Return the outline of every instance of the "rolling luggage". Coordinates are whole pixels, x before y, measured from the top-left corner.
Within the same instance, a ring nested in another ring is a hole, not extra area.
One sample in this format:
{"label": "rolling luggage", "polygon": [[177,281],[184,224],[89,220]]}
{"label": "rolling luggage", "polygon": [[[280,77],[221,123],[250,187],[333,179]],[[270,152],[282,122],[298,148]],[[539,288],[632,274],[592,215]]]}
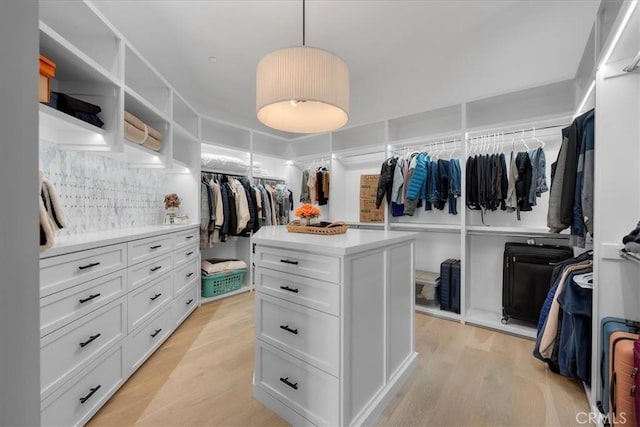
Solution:
{"label": "rolling luggage", "polygon": [[610,346],[609,350],[610,358],[609,373],[610,377],[609,392],[609,421],[611,425],[627,425],[636,426],[635,401],[634,342],[640,338],[640,335],[633,333],[617,331],[610,334]]}
{"label": "rolling luggage", "polygon": [[640,334],[640,322],[633,321],[625,319],[613,317],[606,317],[601,320],[601,339],[602,353],[600,359],[600,378],[601,382],[600,397],[598,404],[600,411],[604,414],[609,414],[610,386],[611,379],[610,370],[610,345],[612,333],[620,332],[624,332]]}
{"label": "rolling luggage", "polygon": [[440,309],[457,313],[460,313],[460,260],[452,259],[448,259],[441,263],[440,270],[440,283],[439,287]]}
{"label": "rolling luggage", "polygon": [[573,257],[572,248],[564,246],[544,245],[533,245],[522,243],[507,242],[505,246],[503,267],[502,322],[506,324],[512,318],[534,324],[538,323],[539,314],[551,285],[550,281],[553,270],[557,263]]}

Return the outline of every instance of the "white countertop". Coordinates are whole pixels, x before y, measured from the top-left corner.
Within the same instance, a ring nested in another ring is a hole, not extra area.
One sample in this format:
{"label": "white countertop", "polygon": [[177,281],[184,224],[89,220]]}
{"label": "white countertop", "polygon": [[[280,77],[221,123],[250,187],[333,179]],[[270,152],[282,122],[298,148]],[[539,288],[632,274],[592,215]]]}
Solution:
{"label": "white countertop", "polygon": [[334,235],[319,235],[287,232],[286,226],[264,226],[252,238],[252,242],[261,245],[282,247],[290,249],[332,255],[348,255],[395,244],[414,239],[419,233],[411,232],[358,229],[348,229],[346,233]]}
{"label": "white countertop", "polygon": [[56,236],[53,247],[47,250],[40,252],[40,259],[51,257],[73,252],[130,241],[158,235],[183,231],[195,228],[199,228],[199,224],[190,224],[186,225],[169,225],[171,226],[160,225],[140,227],[125,229],[118,229],[67,236],[69,235]]}

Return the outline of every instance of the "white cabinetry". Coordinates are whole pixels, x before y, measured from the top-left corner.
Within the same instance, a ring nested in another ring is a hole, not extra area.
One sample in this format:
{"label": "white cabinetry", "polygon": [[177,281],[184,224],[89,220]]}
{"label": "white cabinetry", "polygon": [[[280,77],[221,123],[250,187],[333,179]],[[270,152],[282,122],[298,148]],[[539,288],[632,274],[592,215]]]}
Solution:
{"label": "white cabinetry", "polygon": [[414,233],[364,230],[348,230],[347,234],[332,236],[317,236],[287,233],[285,226],[263,228],[251,239],[255,245],[256,325],[254,396],[292,424],[337,425],[367,425],[373,423],[414,367],[417,355],[414,351],[413,283]]}
{"label": "white cabinetry", "polygon": [[153,352],[198,305],[199,285],[198,246],[189,242],[198,240],[197,226],[185,226],[170,228],[157,226],[138,230],[106,233],[102,236],[94,235],[93,240],[80,237],[60,239],[57,246],[42,254],[40,263],[41,281],[41,404],[43,425],[76,425],[85,423],[117,389]]}

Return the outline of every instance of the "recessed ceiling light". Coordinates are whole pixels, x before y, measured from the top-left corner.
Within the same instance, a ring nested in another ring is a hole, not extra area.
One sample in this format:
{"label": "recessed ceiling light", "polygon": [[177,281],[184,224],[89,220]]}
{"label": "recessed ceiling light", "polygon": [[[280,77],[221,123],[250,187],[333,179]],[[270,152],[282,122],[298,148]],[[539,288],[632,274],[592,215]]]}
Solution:
{"label": "recessed ceiling light", "polygon": [[208,60],[213,63],[216,63],[217,61],[217,57],[215,56],[211,56],[207,58],[209,59]]}

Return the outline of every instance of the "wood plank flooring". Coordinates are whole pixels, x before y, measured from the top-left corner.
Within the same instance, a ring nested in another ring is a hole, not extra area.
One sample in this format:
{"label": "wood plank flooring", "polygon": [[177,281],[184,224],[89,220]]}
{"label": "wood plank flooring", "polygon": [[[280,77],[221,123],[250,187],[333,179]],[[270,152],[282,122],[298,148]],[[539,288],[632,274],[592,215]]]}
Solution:
{"label": "wood plank flooring", "polygon": [[[531,356],[534,342],[488,330],[439,319],[416,313],[416,349],[420,355],[418,367],[396,397],[391,401],[378,421],[378,426],[564,426],[577,425],[576,413],[590,410],[581,384],[551,373],[544,364]],[[89,422],[88,426],[287,426],[286,422],[251,397],[251,386],[253,370],[254,310],[254,293],[246,293],[200,306]]]}

